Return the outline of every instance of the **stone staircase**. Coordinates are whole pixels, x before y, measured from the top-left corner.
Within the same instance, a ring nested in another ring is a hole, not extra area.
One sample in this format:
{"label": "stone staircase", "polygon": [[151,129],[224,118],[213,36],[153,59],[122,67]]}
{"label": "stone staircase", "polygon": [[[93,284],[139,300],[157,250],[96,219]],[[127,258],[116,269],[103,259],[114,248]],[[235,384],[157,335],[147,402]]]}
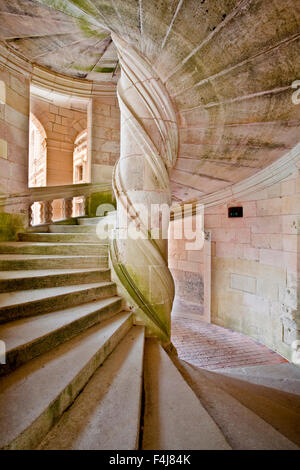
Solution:
{"label": "stone staircase", "polygon": [[283,363],[276,373],[238,370],[228,371],[223,375],[197,370],[175,357],[168,355],[154,338],[145,338],[144,326],[135,325],[132,313],[126,310],[111,278],[108,260],[108,246],[96,237],[96,219],[79,219],[75,225],[50,225],[47,232],[21,234],[18,242],[2,243],[0,249],[0,339],[6,343],[6,365],[0,365],[0,449],[249,449],[296,449],[300,443],[299,430],[300,416],[300,377],[299,368]]}

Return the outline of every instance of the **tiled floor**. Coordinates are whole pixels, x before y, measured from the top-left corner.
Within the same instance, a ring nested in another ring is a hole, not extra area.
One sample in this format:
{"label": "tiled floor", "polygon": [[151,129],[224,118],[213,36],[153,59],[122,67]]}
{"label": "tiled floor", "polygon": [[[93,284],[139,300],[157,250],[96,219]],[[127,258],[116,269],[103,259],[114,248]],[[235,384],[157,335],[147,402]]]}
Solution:
{"label": "tiled floor", "polygon": [[172,340],[177,349],[180,358],[198,367],[213,370],[228,367],[239,367],[255,365],[272,364],[278,364],[287,361],[279,355],[248,337],[216,325],[205,323],[199,320],[187,318],[175,315],[172,319]]}

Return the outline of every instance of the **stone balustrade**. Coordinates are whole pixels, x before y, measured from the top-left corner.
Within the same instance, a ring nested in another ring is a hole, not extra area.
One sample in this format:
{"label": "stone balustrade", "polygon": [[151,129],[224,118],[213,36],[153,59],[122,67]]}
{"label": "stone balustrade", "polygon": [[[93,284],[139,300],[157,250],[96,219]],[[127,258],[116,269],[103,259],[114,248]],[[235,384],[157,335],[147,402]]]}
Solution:
{"label": "stone balustrade", "polygon": [[16,194],[9,197],[0,197],[0,210],[2,206],[7,211],[16,207],[22,207],[22,212],[28,214],[28,227],[43,224],[49,224],[56,220],[64,220],[69,219],[74,216],[75,217],[87,215],[95,215],[89,213],[88,199],[94,196],[100,202],[102,193],[107,199],[107,194],[111,194],[112,190],[111,184],[107,183],[90,184],[76,184],[56,186],[28,188],[28,191],[21,194]]}

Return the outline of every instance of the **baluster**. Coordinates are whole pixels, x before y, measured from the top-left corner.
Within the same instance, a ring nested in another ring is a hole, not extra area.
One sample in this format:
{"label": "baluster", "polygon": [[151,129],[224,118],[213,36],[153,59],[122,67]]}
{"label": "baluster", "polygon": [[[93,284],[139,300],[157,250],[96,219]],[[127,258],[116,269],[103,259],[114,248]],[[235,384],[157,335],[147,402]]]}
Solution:
{"label": "baluster", "polygon": [[64,215],[65,219],[68,219],[72,217],[73,209],[73,198],[68,198],[64,199]]}
{"label": "baluster", "polygon": [[34,223],[34,219],[33,215],[34,217],[33,210],[33,205],[34,204],[30,203],[28,209],[28,226],[31,227]]}
{"label": "baluster", "polygon": [[45,212],[44,201],[40,201],[40,211],[39,209],[40,217],[40,222],[42,225],[45,221]]}
{"label": "baluster", "polygon": [[84,196],[83,195],[81,199],[82,199],[80,210],[80,216],[83,216],[87,214],[85,214],[86,210],[86,197]]}
{"label": "baluster", "polygon": [[45,223],[44,222],[44,204],[41,200],[41,202],[39,202],[39,224]]}
{"label": "baluster", "polygon": [[43,207],[43,223],[49,224],[52,223],[53,211],[52,205],[52,201],[51,200],[47,200],[42,203]]}

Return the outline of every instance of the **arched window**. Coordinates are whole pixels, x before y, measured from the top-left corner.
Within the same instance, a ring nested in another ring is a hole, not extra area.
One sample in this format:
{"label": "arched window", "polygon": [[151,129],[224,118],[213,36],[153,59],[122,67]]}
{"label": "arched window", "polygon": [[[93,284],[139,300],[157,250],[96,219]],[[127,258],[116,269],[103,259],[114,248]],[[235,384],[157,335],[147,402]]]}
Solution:
{"label": "arched window", "polygon": [[29,138],[29,187],[35,187],[46,186],[46,169],[47,157],[46,138],[46,134],[44,129],[42,125],[38,119],[31,113],[30,115]]}
{"label": "arched window", "polygon": [[[87,130],[83,130],[85,131],[80,132],[76,138],[74,143],[73,162],[73,183],[76,184],[84,183],[88,182],[87,168],[87,160],[88,156],[87,145]],[[84,199],[80,197],[73,198],[73,216],[81,216],[84,212]]]}
{"label": "arched window", "polygon": [[84,183],[88,182],[87,169],[87,160],[88,156],[87,147],[87,130],[84,130],[77,136],[74,143],[73,164],[73,183],[77,184]]}

